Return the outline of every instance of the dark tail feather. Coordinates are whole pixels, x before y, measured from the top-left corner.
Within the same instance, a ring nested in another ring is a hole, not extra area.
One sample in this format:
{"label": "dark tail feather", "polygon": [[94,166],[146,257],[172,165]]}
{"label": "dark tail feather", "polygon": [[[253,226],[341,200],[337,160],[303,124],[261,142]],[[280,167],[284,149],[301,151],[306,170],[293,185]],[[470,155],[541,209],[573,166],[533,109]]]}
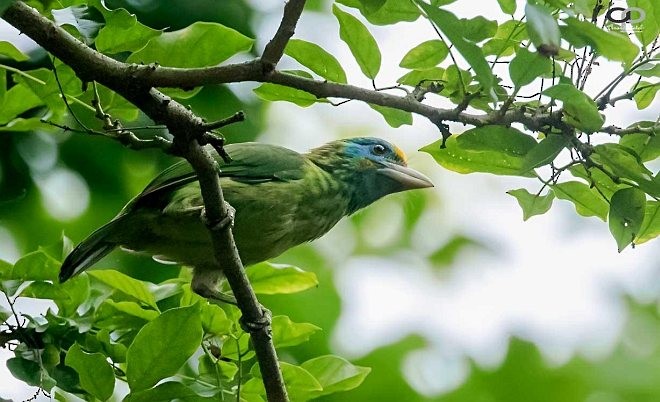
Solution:
{"label": "dark tail feather", "polygon": [[98,261],[114,249],[117,245],[116,243],[106,240],[112,226],[117,222],[112,221],[95,231],[73,249],[71,253],[66,257],[61,267],[59,278],[60,284],[83,271]]}

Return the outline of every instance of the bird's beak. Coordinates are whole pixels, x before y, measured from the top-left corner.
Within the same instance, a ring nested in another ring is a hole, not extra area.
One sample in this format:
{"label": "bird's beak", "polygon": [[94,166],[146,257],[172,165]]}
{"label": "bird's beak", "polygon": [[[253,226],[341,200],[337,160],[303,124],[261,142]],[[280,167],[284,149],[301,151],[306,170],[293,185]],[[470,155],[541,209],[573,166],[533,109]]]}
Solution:
{"label": "bird's beak", "polygon": [[421,173],[413,169],[389,162],[381,162],[384,167],[378,169],[377,172],[388,177],[401,185],[404,190],[417,189],[421,188],[434,187],[434,186],[430,179]]}

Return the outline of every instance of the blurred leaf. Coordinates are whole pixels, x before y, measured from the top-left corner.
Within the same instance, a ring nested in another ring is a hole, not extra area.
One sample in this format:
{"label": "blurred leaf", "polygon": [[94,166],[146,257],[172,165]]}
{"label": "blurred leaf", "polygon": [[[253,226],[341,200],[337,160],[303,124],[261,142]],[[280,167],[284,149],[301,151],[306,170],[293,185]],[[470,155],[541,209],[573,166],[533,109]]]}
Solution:
{"label": "blurred leaf", "polygon": [[515,13],[516,9],[516,1],[514,0],[498,0],[498,3],[502,11],[506,14],[512,15]]}
{"label": "blurred leaf", "polygon": [[378,25],[387,25],[405,21],[410,22],[417,20],[420,15],[418,8],[411,2],[407,0],[386,0],[383,5],[374,11],[367,8],[361,0],[337,0],[336,2],[347,6],[359,9],[361,13],[371,24]]}
{"label": "blurred leaf", "polygon": [[12,3],[16,0],[0,0],[0,16],[10,5],[11,7]]}
{"label": "blurred leaf", "polygon": [[113,270],[94,270],[88,272],[89,275],[107,285],[157,310],[158,310],[154,296],[149,290],[147,283],[130,277],[120,272]]}
{"label": "blurred leaf", "polygon": [[297,39],[290,39],[285,49],[285,53],[320,76],[330,81],[341,83],[347,83],[346,75],[342,67],[335,57],[316,44]]}
{"label": "blurred leaf", "polygon": [[644,192],[635,188],[626,188],[620,190],[613,194],[610,202],[609,221],[609,228],[617,243],[619,253],[634,241],[640,232],[645,215],[646,197]]}
{"label": "blurred leaf", "polygon": [[449,53],[448,47],[441,40],[430,40],[421,43],[409,51],[408,51],[399,64],[399,67],[411,69],[424,69],[434,67],[446,58]]}
{"label": "blurred leaf", "polygon": [[644,64],[640,65],[641,66],[634,70],[635,73],[641,76],[650,78],[653,77],[660,77],[660,63],[653,63],[649,62]]}
{"label": "blurred leaf", "polygon": [[362,5],[364,8],[368,13],[372,13],[377,11],[381,8],[382,8],[386,1],[387,0],[359,0]]}
{"label": "blurred leaf", "polygon": [[25,288],[20,292],[20,297],[24,297],[42,299],[58,300],[65,299],[69,299],[69,295],[61,289],[58,286],[48,282],[32,282]]}
{"label": "blurred leaf", "polygon": [[595,103],[588,95],[568,83],[562,83],[549,88],[543,91],[543,94],[552,98],[557,99],[562,101],[566,122],[587,133],[592,133],[597,131],[602,127],[604,120]]}
{"label": "blurred leaf", "polygon": [[201,356],[198,363],[198,371],[201,376],[206,376],[211,383],[217,384],[217,373],[221,373],[222,377],[230,380],[234,378],[238,371],[238,366],[232,362],[228,362],[220,359],[214,360],[206,354]]}
{"label": "blurred leaf", "polygon": [[585,21],[581,21],[574,17],[569,17],[563,20],[566,25],[561,27],[562,38],[567,40],[570,44],[578,48],[590,46],[599,54],[611,60],[621,61],[627,64],[631,63],[639,51],[638,47],[632,43],[626,35],[616,32],[603,30],[593,23]]}
{"label": "blurred leaf", "polygon": [[413,70],[398,79],[397,82],[403,85],[407,85],[415,87],[423,84],[427,81],[443,81],[445,74],[445,69],[438,67],[434,67],[429,69]]}
{"label": "blurred leaf", "polygon": [[588,182],[590,186],[594,185],[602,192],[609,198],[615,192],[619,190],[622,186],[616,183],[606,174],[599,169],[592,167],[586,170],[584,166],[581,164],[570,167],[569,170],[573,176],[582,178]]}
{"label": "blurred leaf", "polygon": [[548,192],[544,197],[537,194],[532,194],[525,189],[507,190],[507,194],[511,195],[516,198],[523,211],[523,220],[526,221],[532,216],[545,214],[551,207],[554,197],[554,192]]}
{"label": "blurred leaf", "polygon": [[160,384],[152,389],[136,392],[134,391],[127,395],[123,402],[169,402],[174,400],[182,402],[210,402],[217,401],[219,397],[207,397],[201,396],[189,387],[179,382],[169,381]]}
{"label": "blurred leaf", "polygon": [[348,13],[343,11],[334,4],[332,10],[340,25],[340,37],[348,46],[363,73],[369,78],[373,80],[379,72],[381,64],[381,54],[376,41],[366,27],[355,17]]}
{"label": "blurred leaf", "polygon": [[509,20],[498,26],[495,36],[491,39],[485,42],[482,47],[484,54],[488,55],[507,56],[514,54],[516,49],[520,47],[521,41],[527,39],[526,23],[519,21]]}
{"label": "blurred leaf", "polygon": [[94,5],[99,8],[105,17],[106,23],[104,27],[99,32],[95,42],[96,49],[100,52],[107,53],[117,53],[129,51],[136,51],[145,46],[150,39],[160,35],[161,31],[153,29],[139,22],[134,14],[129,13],[126,9],[122,8],[111,10],[107,10],[100,1]]}
{"label": "blurred leaf", "polygon": [[525,7],[526,26],[529,37],[537,49],[542,49],[549,46],[556,49],[560,47],[561,34],[558,25],[549,8],[539,4],[534,4],[528,1]]}
{"label": "blurred leaf", "polygon": [[618,177],[628,178],[637,182],[641,189],[654,196],[660,197],[660,183],[653,178],[653,173],[642,164],[638,156],[631,150],[618,144],[610,143],[595,145],[594,152],[591,156],[592,160],[600,164],[608,171]]}
{"label": "blurred leaf", "polygon": [[[280,367],[282,374],[289,396],[292,401],[299,401],[308,400],[323,389],[318,380],[303,367],[284,362],[280,362]],[[266,395],[261,378],[261,374],[258,369],[258,365],[255,364],[250,372],[254,377],[246,382],[243,388],[243,392],[253,394]]]}
{"label": "blurred leaf", "polygon": [[224,310],[219,306],[212,304],[202,304],[201,317],[201,323],[205,333],[216,335],[224,335],[229,333],[232,325],[232,321],[227,316]]}
{"label": "blurred leaf", "polygon": [[42,388],[46,391],[50,391],[56,384],[56,381],[52,379],[49,375],[37,362],[17,357],[11,357],[6,362],[6,366],[14,377],[30,385]]}
{"label": "blurred leaf", "polygon": [[60,263],[45,253],[44,251],[39,250],[27,254],[20,258],[14,265],[11,274],[11,279],[20,279],[24,281],[33,280],[37,281],[44,280],[57,281],[59,273]]}
{"label": "blurred leaf", "polygon": [[591,189],[588,185],[575,181],[568,181],[570,182],[560,183],[551,186],[556,197],[560,199],[571,201],[574,205],[578,214],[586,217],[593,216],[598,217],[604,221],[606,221],[609,208],[608,204],[596,191]]}
{"label": "blurred leaf", "polygon": [[151,321],[158,317],[159,313],[153,310],[143,308],[138,304],[134,302],[130,301],[121,301],[117,302],[110,299],[106,299],[101,306],[112,309],[113,311],[112,315],[116,317],[119,313],[127,314],[128,315],[139,318],[146,321]]}
{"label": "blurred leaf", "polygon": [[199,304],[188,307],[179,307],[164,312],[157,318],[146,325],[140,330],[127,352],[126,378],[132,392],[140,391],[149,388],[165,378],[175,374],[199,347],[201,342],[203,333],[201,324]]}
{"label": "blurred leaf", "polygon": [[646,108],[652,104],[657,92],[660,88],[660,83],[653,83],[646,81],[641,81],[636,84],[634,88],[641,89],[635,93],[633,98],[636,103],[638,109],[641,110]]}
{"label": "blurred leaf", "polygon": [[78,373],[81,387],[95,397],[103,401],[109,399],[113,392],[115,383],[115,379],[113,370],[106,360],[106,357],[100,353],[87,353],[83,351],[78,343],[74,343],[67,352],[65,362],[67,366],[71,367]]}
{"label": "blurred leaf", "polygon": [[490,93],[495,82],[493,74],[480,48],[476,45],[464,37],[463,28],[460,22],[455,15],[447,11],[432,6],[420,0],[415,0],[418,5],[423,9],[430,19],[445,35],[458,52],[462,55],[474,70],[477,79],[484,89],[485,93]]}
{"label": "blurred leaf", "polygon": [[398,109],[373,104],[369,104],[370,107],[382,115],[387,123],[393,128],[397,128],[403,125],[412,125],[413,120],[412,113]]}
{"label": "blurred leaf", "polygon": [[570,143],[570,139],[566,136],[562,135],[549,134],[539,143],[534,146],[525,156],[523,171],[526,171],[550,164],[559,154]]}
{"label": "blurred leaf", "polygon": [[641,244],[660,236],[660,202],[656,201],[647,201],[645,209],[645,216],[636,239],[634,240],[635,244]]}
{"label": "blurred leaf", "polygon": [[476,246],[479,248],[485,248],[483,244],[471,238],[461,235],[456,235],[429,256],[429,261],[434,265],[438,267],[447,267],[453,264],[460,253],[467,248],[471,246]]}
{"label": "blurred leaf", "polygon": [[280,315],[272,318],[272,337],[276,348],[282,348],[297,345],[307,341],[311,335],[322,329],[310,323],[295,323],[287,316]]}
{"label": "blurred leaf", "polygon": [[63,26],[68,25],[72,26],[81,34],[84,41],[87,45],[91,45],[94,41],[99,31],[103,26],[105,22],[102,14],[97,9],[83,5],[75,5],[61,9],[55,9],[51,10],[52,15],[57,25]]}
{"label": "blurred leaf", "polygon": [[315,274],[311,272],[306,272],[297,267],[286,265],[263,262],[247,268],[247,274],[254,291],[258,294],[286,294],[295,293],[318,286],[318,281]]}
{"label": "blurred leaf", "polygon": [[660,5],[652,0],[627,0],[628,7],[641,9],[646,13],[642,20],[632,23],[634,29],[633,31],[643,46],[647,46],[657,39],[660,32],[660,20],[658,19],[660,16]]}
{"label": "blurred leaf", "polygon": [[552,61],[538,53],[533,53],[525,48],[519,48],[509,66],[509,71],[511,79],[516,87],[516,88],[520,88],[533,82],[538,77],[552,71]]}
{"label": "blurred leaf", "polygon": [[24,85],[15,85],[5,93],[5,100],[0,110],[0,125],[4,125],[10,122],[20,114],[43,104],[43,101]]}
{"label": "blurred leaf", "polygon": [[431,154],[438,163],[446,168],[459,173],[483,172],[501,175],[510,175],[532,177],[531,173],[523,171],[524,157],[537,143],[532,137],[512,128],[497,126],[484,126],[471,129],[457,136],[450,137],[446,142],[446,148],[441,148],[442,140],[423,147],[421,151]]}
{"label": "blurred leaf", "polygon": [[360,385],[371,371],[372,368],[356,366],[341,357],[332,355],[324,355],[305,361],[301,366],[317,379],[323,389],[320,393],[315,394],[319,396],[354,389]]}
{"label": "blurred leaf", "polygon": [[464,18],[459,20],[462,28],[462,33],[465,39],[477,43],[494,36],[497,30],[498,25],[496,21],[486,19],[484,16],[478,16],[470,19]]}
{"label": "blurred leaf", "polygon": [[651,135],[644,133],[638,134],[629,134],[624,136],[619,140],[619,144],[632,150],[639,156],[642,162],[654,160],[660,157],[660,135]]}
{"label": "blurred leaf", "polygon": [[160,36],[152,38],[145,47],[134,53],[126,61],[130,63],[158,63],[163,66],[189,68],[211,66],[216,65],[238,53],[250,50],[254,41],[238,32],[232,29],[216,23],[206,22],[197,22],[181,30],[170,32],[164,32]]}
{"label": "blurred leaf", "polygon": [[16,61],[25,61],[29,59],[29,57],[23,53],[18,49],[11,43],[7,41],[0,41],[0,56],[5,56],[12,59]]}

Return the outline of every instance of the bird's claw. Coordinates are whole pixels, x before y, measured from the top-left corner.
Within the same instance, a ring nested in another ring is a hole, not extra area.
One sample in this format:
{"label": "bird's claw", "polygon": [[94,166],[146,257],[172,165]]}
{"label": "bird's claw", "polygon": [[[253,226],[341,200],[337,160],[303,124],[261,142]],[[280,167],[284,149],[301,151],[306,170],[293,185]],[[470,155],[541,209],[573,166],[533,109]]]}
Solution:
{"label": "bird's claw", "polygon": [[235,214],[236,210],[229,203],[225,202],[226,213],[225,217],[218,221],[214,222],[209,220],[206,214],[205,208],[203,208],[201,214],[201,218],[204,223],[210,230],[215,231],[223,230],[229,227],[233,229]]}
{"label": "bird's claw", "polygon": [[239,323],[244,332],[251,333],[260,331],[266,327],[270,326],[272,319],[272,313],[266,308],[262,304],[261,308],[262,314],[258,320],[254,321],[246,321],[243,315],[239,320]]}

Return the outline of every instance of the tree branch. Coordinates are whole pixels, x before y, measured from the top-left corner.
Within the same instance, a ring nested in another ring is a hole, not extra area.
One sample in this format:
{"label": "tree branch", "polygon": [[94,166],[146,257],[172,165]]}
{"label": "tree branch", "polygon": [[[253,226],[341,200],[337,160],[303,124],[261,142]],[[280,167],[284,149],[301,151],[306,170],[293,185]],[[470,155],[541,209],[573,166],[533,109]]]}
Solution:
{"label": "tree branch", "polygon": [[289,40],[294,35],[295,27],[301,15],[305,4],[305,0],[289,0],[284,7],[283,17],[276,33],[266,46],[261,59],[267,71],[272,71],[275,67],[283,55],[286,46]]}
{"label": "tree branch", "polygon": [[[207,151],[197,141],[206,131],[205,123],[187,108],[153,88],[142,77],[155,70],[154,66],[137,66],[120,63],[93,50],[22,2],[18,1],[5,10],[3,18],[72,68],[83,81],[97,81],[115,91],[134,104],[157,123],[166,125],[174,138],[174,152],[186,158],[197,174],[204,203],[206,220],[211,237],[215,256],[229,282],[245,322],[264,323],[264,313],[249,283],[235,245],[230,225],[217,225],[227,219],[229,211],[220,186],[215,162]],[[288,399],[271,336],[269,325],[263,325],[250,331],[267,395],[269,401],[287,401]]]}

